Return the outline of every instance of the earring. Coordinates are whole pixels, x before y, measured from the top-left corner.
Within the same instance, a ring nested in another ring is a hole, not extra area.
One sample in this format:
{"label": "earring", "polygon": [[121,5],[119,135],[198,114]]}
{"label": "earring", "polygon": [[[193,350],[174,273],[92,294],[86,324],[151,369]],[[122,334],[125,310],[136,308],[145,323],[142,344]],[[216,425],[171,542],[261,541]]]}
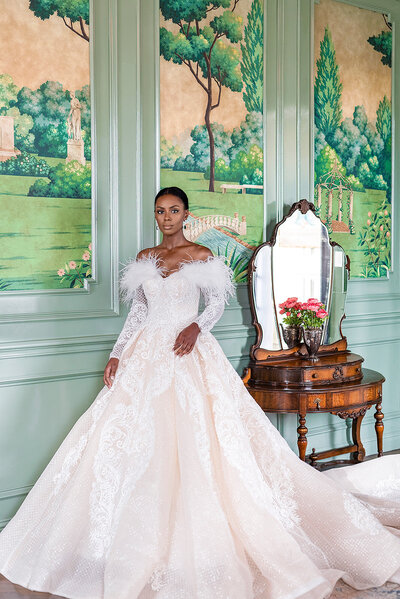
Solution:
{"label": "earring", "polygon": [[186,221],[187,223],[186,219],[183,223],[183,229],[186,229],[187,228]]}
{"label": "earring", "polygon": [[155,226],[156,230],[159,230],[159,227],[157,223],[156,224]]}

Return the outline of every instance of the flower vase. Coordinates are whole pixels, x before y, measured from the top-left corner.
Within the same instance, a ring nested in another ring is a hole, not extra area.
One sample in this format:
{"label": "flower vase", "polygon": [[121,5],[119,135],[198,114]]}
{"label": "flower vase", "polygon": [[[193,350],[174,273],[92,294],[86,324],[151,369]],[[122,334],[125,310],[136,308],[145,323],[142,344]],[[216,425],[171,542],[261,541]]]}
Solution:
{"label": "flower vase", "polygon": [[283,338],[288,348],[290,349],[296,346],[296,345],[300,345],[302,332],[300,326],[288,326],[284,327],[281,323],[281,327]]}
{"label": "flower vase", "polygon": [[317,353],[321,344],[323,329],[321,328],[306,328],[302,327],[303,335],[303,340],[307,350],[308,354],[308,358],[311,360],[318,360]]}

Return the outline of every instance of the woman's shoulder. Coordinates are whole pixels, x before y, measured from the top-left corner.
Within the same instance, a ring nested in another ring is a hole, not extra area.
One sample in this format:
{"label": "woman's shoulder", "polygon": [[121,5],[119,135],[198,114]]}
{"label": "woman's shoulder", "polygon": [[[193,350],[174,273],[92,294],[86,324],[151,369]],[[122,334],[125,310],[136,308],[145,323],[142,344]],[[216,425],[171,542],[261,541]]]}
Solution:
{"label": "woman's shoulder", "polygon": [[223,296],[226,302],[235,292],[234,275],[232,270],[225,260],[223,256],[215,256],[209,251],[191,262],[186,263],[183,267],[184,270],[186,266],[186,273],[201,289],[216,292]]}
{"label": "woman's shoulder", "polygon": [[120,284],[121,298],[127,302],[131,301],[135,295],[137,289],[147,280],[154,277],[158,274],[160,266],[158,257],[156,253],[151,251],[150,247],[138,253],[136,258],[129,260],[123,267],[121,271]]}

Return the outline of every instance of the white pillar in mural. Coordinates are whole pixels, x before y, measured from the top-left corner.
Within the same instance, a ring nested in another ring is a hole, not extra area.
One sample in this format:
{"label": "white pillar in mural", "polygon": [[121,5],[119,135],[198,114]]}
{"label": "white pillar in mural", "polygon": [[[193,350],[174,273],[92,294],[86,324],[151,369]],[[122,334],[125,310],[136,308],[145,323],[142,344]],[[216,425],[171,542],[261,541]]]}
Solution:
{"label": "white pillar in mural", "polygon": [[5,161],[18,155],[20,151],[14,147],[14,117],[10,116],[0,116],[0,161]]}
{"label": "white pillar in mural", "polygon": [[81,133],[81,110],[82,108],[78,98],[77,99],[74,93],[72,91],[70,104],[71,106],[67,121],[68,136],[69,138],[67,144],[67,157],[66,161],[67,163],[73,160],[76,160],[85,166],[84,147],[84,142]]}

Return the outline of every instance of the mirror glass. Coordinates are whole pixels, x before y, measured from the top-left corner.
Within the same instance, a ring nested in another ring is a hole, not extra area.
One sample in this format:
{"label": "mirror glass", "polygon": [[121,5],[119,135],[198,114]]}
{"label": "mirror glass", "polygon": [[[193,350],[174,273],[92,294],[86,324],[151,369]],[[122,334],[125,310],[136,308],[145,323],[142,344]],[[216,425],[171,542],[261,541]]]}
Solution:
{"label": "mirror glass", "polygon": [[291,297],[296,297],[303,303],[313,297],[324,303],[330,317],[324,322],[323,344],[331,344],[341,339],[340,324],[344,313],[347,285],[346,257],[342,247],[330,244],[327,228],[310,209],[304,215],[300,210],[296,211],[278,227],[274,244],[261,246],[255,256],[252,282],[254,306],[258,322],[261,328],[261,348],[276,351],[288,348],[282,335],[281,326],[284,316],[279,313],[279,304]]}

